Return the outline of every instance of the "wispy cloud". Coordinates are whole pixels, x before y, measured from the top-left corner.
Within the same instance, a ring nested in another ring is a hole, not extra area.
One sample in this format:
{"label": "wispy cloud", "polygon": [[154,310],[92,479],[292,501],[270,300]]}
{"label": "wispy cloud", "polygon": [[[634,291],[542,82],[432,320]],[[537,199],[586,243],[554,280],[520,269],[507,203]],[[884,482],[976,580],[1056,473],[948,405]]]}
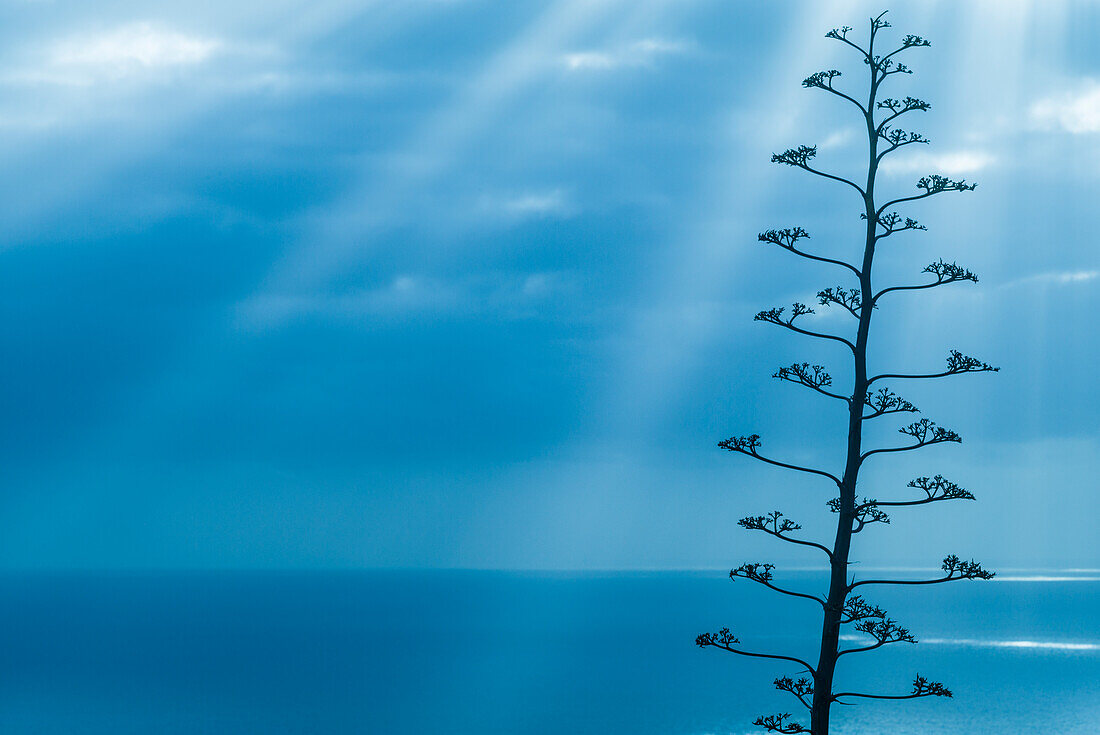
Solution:
{"label": "wispy cloud", "polygon": [[888,175],[911,174],[934,174],[961,175],[973,173],[984,169],[995,163],[995,158],[990,154],[983,151],[963,151],[934,154],[924,151],[906,155],[898,154],[894,158],[889,157],[884,160],[880,170]]}
{"label": "wispy cloud", "polygon": [[1032,105],[1030,112],[1033,122],[1043,129],[1057,129],[1073,134],[1100,133],[1100,83],[1089,81],[1079,90],[1045,98]]}
{"label": "wispy cloud", "polygon": [[[920,642],[924,644],[984,648],[1002,648],[1044,651],[1085,652],[1095,652],[1100,651],[1100,643],[1089,641],[1085,642],[1069,641],[1004,640],[990,639],[946,638],[922,638]],[[861,637],[853,635],[841,635],[842,640],[865,640]]]}
{"label": "wispy cloud", "polygon": [[201,64],[211,58],[224,44],[218,39],[198,36],[146,22],[134,22],[103,31],[68,36],[53,43],[36,63],[14,73],[14,77],[23,81],[69,85],[89,85],[97,82],[118,80],[165,70],[176,70]]}
{"label": "wispy cloud", "polygon": [[562,62],[570,71],[609,70],[621,68],[635,68],[652,66],[658,57],[687,53],[695,47],[691,41],[656,38],[647,38],[607,49],[599,50],[586,50],[567,53],[562,56]]}
{"label": "wispy cloud", "polygon": [[353,319],[422,316],[437,317],[444,315],[467,316],[490,313],[510,318],[522,318],[533,314],[532,310],[555,295],[571,288],[572,280],[567,274],[556,272],[537,272],[524,274],[506,274],[448,279],[416,274],[401,274],[382,286],[341,293],[321,293],[302,295],[266,295],[254,297],[237,308],[238,325],[245,328],[256,328],[282,322],[288,318],[318,316]]}
{"label": "wispy cloud", "polygon": [[575,209],[566,193],[561,188],[547,191],[538,191],[526,192],[512,196],[500,197],[487,196],[482,199],[482,211],[497,212],[515,218],[522,218],[570,215]]}
{"label": "wispy cloud", "polygon": [[1013,280],[1002,285],[1008,287],[1033,284],[1062,285],[1078,284],[1092,281],[1100,277],[1100,270],[1072,270],[1068,271],[1047,272]]}
{"label": "wispy cloud", "polygon": [[849,144],[855,137],[854,131],[850,128],[843,128],[829,133],[818,145],[819,150],[826,150],[842,148]]}

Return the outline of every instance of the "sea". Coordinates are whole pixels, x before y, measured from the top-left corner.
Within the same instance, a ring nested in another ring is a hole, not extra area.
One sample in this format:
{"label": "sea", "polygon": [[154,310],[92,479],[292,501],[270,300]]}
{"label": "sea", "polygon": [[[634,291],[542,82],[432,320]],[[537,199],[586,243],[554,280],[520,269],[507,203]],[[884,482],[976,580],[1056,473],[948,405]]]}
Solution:
{"label": "sea", "polygon": [[[798,665],[744,658],[694,645],[696,634],[728,626],[751,649],[813,659],[820,615],[813,602],[785,597],[720,571],[609,572],[387,571],[326,572],[8,573],[0,577],[0,731],[8,735],[351,733],[390,735],[588,734],[597,735],[737,735],[758,731],[751,723],[760,714],[805,712],[795,698],[772,687],[775,676],[798,675]],[[958,582],[928,587],[861,588],[920,640],[844,657],[838,671],[838,689],[904,695],[917,673],[950,687],[954,697],[834,707],[834,734],[936,735],[941,733],[1094,735],[1100,731],[1100,571],[1017,570],[987,582]],[[805,570],[778,575],[780,582],[810,593],[824,585],[823,571]],[[890,574],[921,576],[918,570],[899,570]],[[882,573],[861,569],[864,579]]]}

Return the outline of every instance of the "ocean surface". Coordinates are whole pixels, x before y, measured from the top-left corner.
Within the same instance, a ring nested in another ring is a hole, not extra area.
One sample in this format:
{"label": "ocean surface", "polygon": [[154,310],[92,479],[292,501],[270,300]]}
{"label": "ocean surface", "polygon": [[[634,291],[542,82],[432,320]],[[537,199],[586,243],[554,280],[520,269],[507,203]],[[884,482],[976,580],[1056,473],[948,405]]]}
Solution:
{"label": "ocean surface", "polygon": [[[316,573],[28,574],[0,576],[0,731],[9,734],[367,733],[402,735],[524,733],[695,735],[761,732],[750,724],[757,714],[800,711],[796,700],[772,688],[772,679],[797,668],[694,647],[696,634],[728,625],[751,648],[813,657],[814,605],[726,579],[723,572],[597,573],[417,572],[387,571]],[[845,689],[905,694],[915,673],[942,681],[955,691],[955,698],[836,707],[835,733],[908,735],[1046,733],[1092,735],[1100,731],[1100,572],[1009,572],[991,583],[961,582],[926,588],[885,588],[870,595],[923,641],[846,657],[838,675]],[[781,574],[793,586],[812,591],[821,581],[818,573]]]}

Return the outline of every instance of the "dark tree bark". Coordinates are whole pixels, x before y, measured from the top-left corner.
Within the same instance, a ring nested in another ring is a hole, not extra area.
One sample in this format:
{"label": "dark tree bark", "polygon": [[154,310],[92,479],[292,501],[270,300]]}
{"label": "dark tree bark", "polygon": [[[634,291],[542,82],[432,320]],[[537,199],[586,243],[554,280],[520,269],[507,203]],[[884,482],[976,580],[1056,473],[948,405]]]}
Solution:
{"label": "dark tree bark", "polygon": [[[892,286],[875,293],[872,278],[877,244],[883,239],[905,231],[926,229],[916,221],[895,212],[895,207],[943,193],[971,191],[977,185],[935,174],[919,179],[916,194],[878,202],[875,181],[883,158],[903,147],[928,143],[922,135],[897,128],[893,122],[905,114],[927,111],[931,105],[913,97],[898,99],[880,97],[881,88],[892,76],[912,72],[896,58],[904,51],[931,45],[923,37],[908,35],[888,54],[876,51],[880,32],[889,26],[883,14],[870,20],[867,48],[848,38],[850,27],[835,29],[825,35],[854,49],[869,69],[866,103],[834,86],[839,70],[821,71],[804,80],[804,87],[824,90],[860,110],[868,141],[866,179],[862,184],[814,168],[815,146],[801,146],[772,156],[772,160],[848,186],[859,194],[864,223],[862,261],[857,265],[806,251],[799,242],[810,237],[801,227],[767,231],[758,238],[808,259],[840,267],[856,278],[854,288],[826,288],[817,294],[820,305],[841,307],[857,320],[854,337],[814,331],[797,322],[814,309],[796,302],[788,317],[782,308],[761,311],[755,318],[809,336],[844,345],[852,358],[853,380],[850,392],[832,391],[832,379],[822,366],[803,363],[780,369],[773,377],[807,387],[825,396],[848,403],[847,447],[842,474],[791,464],[761,454],[759,435],[731,437],[719,446],[783,468],[817,475],[835,484],[838,495],[827,504],[837,515],[836,533],[831,546],[792,536],[801,527],[778,512],[742,519],[740,526],[823,552],[828,557],[830,572],[828,592],[822,597],[788,590],[775,583],[771,564],[748,563],[730,572],[730,577],[748,579],[787,595],[817,602],[824,611],[816,666],[795,656],[746,651],[728,629],[699,636],[696,644],[742,655],[796,663],[809,676],[794,680],[787,676],[775,679],[775,687],[794,696],[809,713],[808,728],[786,713],[759,717],[754,723],[770,732],[828,735],[830,711],[833,702],[852,703],[851,699],[911,699],[952,694],[944,685],[916,676],[908,694],[883,694],[835,691],[835,675],[838,663],[844,655],[869,651],[894,643],[916,643],[915,638],[877,607],[852,592],[860,586],[890,584],[922,585],[993,577],[977,563],[949,556],[942,561],[943,577],[923,580],[848,579],[853,537],[869,524],[890,522],[882,507],[904,507],[949,500],[972,500],[974,496],[940,476],[916,478],[908,486],[924,493],[915,498],[890,501],[856,498],[857,480],[863,463],[874,454],[910,451],[940,443],[961,441],[958,435],[923,418],[899,430],[913,441],[899,446],[864,449],[863,423],[888,414],[918,412],[914,406],[887,387],[872,388],[880,380],[928,379],[998,369],[952,350],[945,370],[924,374],[887,373],[873,376],[868,372],[867,351],[873,313],[883,295],[897,291],[922,290],[957,282],[978,280],[968,269],[940,260],[924,269],[933,280],[913,285]],[[868,637],[867,645],[841,650],[841,630],[846,625]]]}

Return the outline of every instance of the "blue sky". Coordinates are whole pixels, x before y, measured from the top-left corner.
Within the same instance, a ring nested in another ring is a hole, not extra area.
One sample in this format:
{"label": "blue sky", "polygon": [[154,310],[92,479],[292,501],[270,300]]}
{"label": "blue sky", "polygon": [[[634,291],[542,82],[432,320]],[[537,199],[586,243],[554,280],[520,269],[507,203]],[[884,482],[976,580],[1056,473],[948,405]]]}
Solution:
{"label": "blue sky", "polygon": [[[817,69],[839,68],[858,85],[863,66],[823,32],[838,25],[862,26],[880,6],[863,2],[774,2],[699,0],[405,0],[244,3],[10,2],[0,5],[0,197],[3,415],[0,565],[11,568],[474,566],[527,568],[719,567],[759,556],[803,566],[818,560],[737,530],[736,518],[781,507],[812,532],[827,533],[829,487],[720,452],[717,440],[758,431],[776,455],[835,467],[845,420],[837,408],[767,376],[795,360],[825,363],[841,378],[843,353],[752,322],[758,309],[808,298],[837,275],[756,243],[759,230],[801,224],[823,250],[850,257],[860,247],[858,207],[848,192],[769,163],[771,152],[816,142],[823,167],[852,172],[860,166],[859,127],[838,102],[799,83]],[[915,94],[934,103],[919,124],[933,144],[886,167],[880,187],[907,194],[919,176],[936,171],[981,182],[977,191],[912,206],[930,232],[896,238],[881,256],[880,282],[910,280],[940,256],[974,269],[982,282],[899,296],[877,313],[872,362],[899,370],[936,367],[953,347],[1003,366],[996,376],[969,376],[905,390],[925,415],[961,432],[965,443],[869,466],[864,492],[884,499],[915,475],[943,473],[976,493],[981,503],[914,511],[859,540],[866,565],[929,566],[951,551],[1001,567],[1095,567],[1100,398],[1095,383],[1100,275],[1094,208],[1100,189],[1100,7],[1093,2],[894,2],[894,32],[926,35],[934,46],[911,52],[916,75],[896,81],[895,95]]]}

